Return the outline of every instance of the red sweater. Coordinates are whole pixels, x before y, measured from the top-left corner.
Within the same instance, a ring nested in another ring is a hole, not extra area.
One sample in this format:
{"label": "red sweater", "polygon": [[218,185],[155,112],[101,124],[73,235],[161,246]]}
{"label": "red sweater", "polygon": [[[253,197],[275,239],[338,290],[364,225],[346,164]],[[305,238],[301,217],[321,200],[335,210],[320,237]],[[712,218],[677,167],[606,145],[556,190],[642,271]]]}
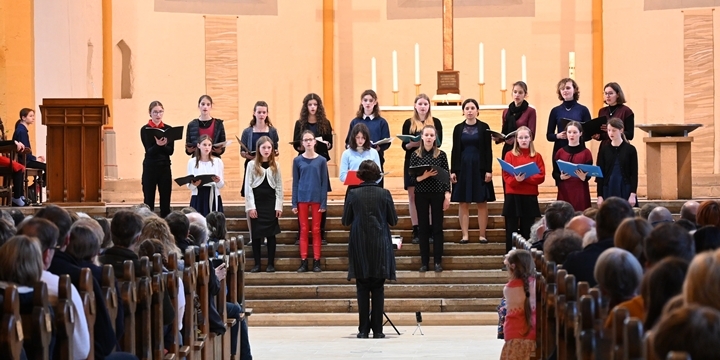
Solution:
{"label": "red sweater", "polygon": [[529,153],[529,149],[520,149],[521,154],[519,156],[515,156],[511,150],[505,156],[505,161],[514,166],[518,166],[530,163],[531,162],[535,162],[540,170],[540,173],[527,178],[521,182],[516,181],[515,176],[507,172],[503,171],[502,175],[505,183],[505,194],[526,195],[533,195],[537,196],[539,193],[538,186],[544,182],[545,178],[545,169],[543,160],[541,154],[536,152],[535,156],[531,157]]}

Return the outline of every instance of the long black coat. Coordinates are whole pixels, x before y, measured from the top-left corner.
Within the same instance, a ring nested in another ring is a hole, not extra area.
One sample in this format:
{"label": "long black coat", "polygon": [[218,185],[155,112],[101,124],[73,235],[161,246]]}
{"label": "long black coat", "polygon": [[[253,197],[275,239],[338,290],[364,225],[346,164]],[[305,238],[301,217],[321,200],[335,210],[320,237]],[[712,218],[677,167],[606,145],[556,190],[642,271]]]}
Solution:
{"label": "long black coat", "polygon": [[348,247],[349,259],[348,280],[355,278],[361,279],[374,278],[396,280],[396,264],[391,240],[390,227],[397,224],[398,219],[390,192],[372,183],[363,183],[357,188],[350,190],[345,200],[344,209],[342,220],[343,225],[351,225]]}

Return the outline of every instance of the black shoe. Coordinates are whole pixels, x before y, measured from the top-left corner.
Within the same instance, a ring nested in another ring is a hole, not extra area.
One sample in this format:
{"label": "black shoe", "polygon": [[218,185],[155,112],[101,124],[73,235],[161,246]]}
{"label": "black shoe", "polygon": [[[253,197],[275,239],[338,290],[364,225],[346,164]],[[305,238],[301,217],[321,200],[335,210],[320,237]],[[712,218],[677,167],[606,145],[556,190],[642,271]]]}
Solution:
{"label": "black shoe", "polygon": [[326,239],[326,232],[325,230],[321,230],[321,245],[327,245],[328,243]]}
{"label": "black shoe", "polygon": [[420,242],[419,238],[416,237],[412,239],[411,243],[414,244],[419,244],[419,240]]}
{"label": "black shoe", "polygon": [[307,272],[308,270],[308,261],[306,260],[302,260],[301,263],[300,267],[297,270],[298,273]]}
{"label": "black shoe", "polygon": [[266,272],[271,273],[275,272],[275,269],[273,265],[268,265],[266,269]]}
{"label": "black shoe", "polygon": [[423,265],[419,270],[419,272],[426,272],[428,270],[428,266],[427,265]]}
{"label": "black shoe", "polygon": [[250,272],[252,273],[256,273],[260,271],[260,265],[258,264],[256,264],[251,270]]}
{"label": "black shoe", "polygon": [[442,272],[443,270],[443,269],[440,263],[436,263],[434,269],[435,272]]}
{"label": "black shoe", "polygon": [[321,241],[321,245],[326,245],[328,244],[327,240],[323,239]]}
{"label": "black shoe", "polygon": [[368,338],[368,333],[358,333],[357,336],[357,338]]}
{"label": "black shoe", "polygon": [[300,244],[300,240],[298,237],[295,241],[294,245],[299,245]]}
{"label": "black shoe", "polygon": [[318,260],[314,260],[313,265],[313,272],[322,272],[321,265],[320,261]]}
{"label": "black shoe", "polygon": [[419,244],[419,236],[418,238],[419,227],[418,225],[414,225],[413,227],[412,225],[412,241],[410,241],[414,244]]}
{"label": "black shoe", "polygon": [[467,239],[462,239],[458,242],[461,244],[468,244],[469,242],[469,240]]}
{"label": "black shoe", "polygon": [[373,338],[385,338],[385,334],[383,333],[373,333]]}

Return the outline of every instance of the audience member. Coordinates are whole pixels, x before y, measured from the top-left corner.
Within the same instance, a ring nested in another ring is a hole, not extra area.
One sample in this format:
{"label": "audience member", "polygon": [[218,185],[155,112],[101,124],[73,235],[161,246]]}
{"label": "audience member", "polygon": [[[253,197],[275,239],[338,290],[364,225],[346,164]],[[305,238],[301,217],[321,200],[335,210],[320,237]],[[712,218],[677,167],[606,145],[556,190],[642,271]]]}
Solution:
{"label": "audience member", "polygon": [[[598,258],[595,266],[594,273],[599,288],[602,294],[609,298],[609,308],[612,309],[622,303],[627,304],[626,302],[637,295],[643,275],[642,268],[636,257],[628,251],[617,248],[610,248],[603,252]],[[641,307],[629,307],[625,306],[629,311],[631,317],[637,317],[642,319],[644,315],[644,309]],[[611,328],[612,324],[612,316],[608,316],[605,323],[606,328]],[[612,314],[612,310],[608,313]]]}
{"label": "audience member", "polygon": [[651,226],[655,227],[663,223],[670,223],[674,222],[671,212],[666,208],[662,206],[656,206],[650,213],[647,219]]}
{"label": "audience member", "polygon": [[206,218],[209,232],[209,242],[214,243],[228,238],[226,223],[226,219],[225,215],[221,212],[210,212]]}
{"label": "audience member", "polygon": [[688,268],[686,279],[683,286],[683,294],[685,305],[694,303],[704,306],[709,306],[715,309],[720,309],[720,287],[716,286],[720,283],[720,249],[713,252],[704,252],[699,254],[692,259]]}
{"label": "audience member", "polygon": [[596,221],[596,217],[598,210],[598,208],[594,208],[592,207],[583,211],[583,215],[588,217],[592,219],[594,221]]}
{"label": "audience member", "polygon": [[657,325],[654,331],[653,346],[654,354],[656,359],[665,359],[670,351],[684,352],[688,355],[688,359],[699,360],[709,360],[720,359],[720,349],[717,345],[720,341],[720,312],[713,308],[693,304],[689,304],[666,314]]}
{"label": "audience member", "polygon": [[528,239],[531,244],[533,244],[537,242],[541,239],[542,239],[544,235],[545,229],[544,217],[542,217],[534,223],[531,227],[530,234],[530,239]]}
{"label": "audience member", "polygon": [[696,218],[697,226],[701,227],[707,225],[712,225],[720,228],[720,203],[715,200],[706,200],[701,203],[698,208]]}
{"label": "audience member", "polygon": [[684,203],[681,208],[680,213],[680,218],[685,219],[693,223],[696,223],[696,217],[698,209],[700,204],[696,201],[691,200]]}
{"label": "audience member", "polygon": [[646,220],[648,220],[649,216],[653,209],[654,209],[659,205],[652,203],[647,203],[642,206],[640,211],[640,215],[639,216]]}
{"label": "audience member", "polygon": [[662,260],[646,272],[641,285],[641,296],[640,300],[644,309],[644,329],[650,329],[655,325],[662,315],[663,308],[668,301],[675,296],[682,293],[682,289],[689,263],[685,260],[677,257],[669,257]]}
{"label": "audience member", "polygon": [[694,240],[695,244],[696,253],[699,253],[710,250],[715,250],[720,248],[720,228],[711,225],[707,225],[702,227],[696,231],[693,235]]}
{"label": "audience member", "polygon": [[581,238],[589,231],[595,227],[595,221],[588,217],[581,214],[574,217],[565,225],[565,229],[573,231]]}
{"label": "audience member", "polygon": [[648,236],[652,230],[652,227],[648,221],[639,217],[627,218],[618,226],[614,236],[614,246],[628,251],[634,255],[642,265],[645,262],[643,252],[643,242],[646,236]]}
{"label": "audience member", "polygon": [[666,257],[675,256],[690,262],[695,254],[695,246],[693,237],[683,228],[673,223],[663,223],[653,229],[645,239],[644,244],[645,267],[649,268]]}
{"label": "audience member", "polygon": [[584,235],[582,239],[582,243],[583,249],[592,244],[594,244],[598,242],[597,233],[595,228],[593,228],[584,234]]}
{"label": "audience member", "polygon": [[192,207],[188,206],[189,207],[185,207],[180,210],[181,213],[184,214],[197,213],[197,210]]}
{"label": "audience member", "polygon": [[207,223],[206,219],[203,215],[198,212],[193,212],[185,214],[189,221],[189,223],[196,223],[203,226],[207,228]]}
{"label": "audience member", "polygon": [[686,219],[679,219],[674,223],[677,225],[683,228],[689,232],[691,234],[693,234],[697,229],[696,224]]}
{"label": "audience member", "polygon": [[552,232],[545,241],[543,252],[545,255],[547,261],[552,261],[559,265],[563,264],[570,253],[582,250],[582,240],[574,231],[562,229],[559,229]]}
{"label": "audience member", "polygon": [[568,274],[574,274],[578,282],[583,281],[587,281],[591,287],[595,286],[597,283],[594,276],[595,263],[602,252],[612,247],[615,231],[622,221],[626,218],[633,217],[633,210],[629,203],[624,199],[616,197],[610,197],[603,202],[598,211],[596,218],[597,243],[591,244],[587,246],[581,251],[570,254],[564,263],[564,267]]}
{"label": "audience member", "polygon": [[574,209],[572,205],[566,201],[558,200],[559,201],[554,201],[547,206],[544,217],[545,229],[542,239],[532,245],[532,248],[537,249],[543,249],[545,241],[552,232],[564,228],[567,223],[571,220],[574,215]]}
{"label": "audience member", "polygon": [[183,255],[188,247],[195,245],[188,239],[189,231],[189,221],[186,215],[181,212],[177,211],[172,211],[165,219],[174,238],[176,244],[178,248],[179,248]]}
{"label": "audience member", "polygon": [[17,231],[14,225],[13,225],[5,219],[0,219],[0,246],[2,245],[9,239],[15,235]]}
{"label": "audience member", "polygon": [[200,223],[196,222],[191,222],[189,228],[189,232],[190,236],[194,239],[194,243],[197,245],[206,244],[208,240],[208,232],[207,228]]}
{"label": "audience member", "polygon": [[14,226],[18,226],[25,218],[25,216],[20,210],[15,208],[12,208],[7,210],[8,214],[9,213],[13,220]]}
{"label": "audience member", "polygon": [[105,218],[100,216],[96,216],[92,218],[101,226],[103,233],[102,241],[101,246],[102,251],[113,246],[112,241],[110,229],[110,222]]}
{"label": "audience member", "polygon": [[[143,227],[138,242],[149,239],[157,239],[161,241],[166,252],[164,259],[167,259],[169,253],[175,253],[178,260],[183,258],[184,254],[176,244],[175,240],[167,223],[164,219],[157,217],[150,217],[143,220]],[[184,267],[184,262],[178,261],[178,265],[180,272]]]}

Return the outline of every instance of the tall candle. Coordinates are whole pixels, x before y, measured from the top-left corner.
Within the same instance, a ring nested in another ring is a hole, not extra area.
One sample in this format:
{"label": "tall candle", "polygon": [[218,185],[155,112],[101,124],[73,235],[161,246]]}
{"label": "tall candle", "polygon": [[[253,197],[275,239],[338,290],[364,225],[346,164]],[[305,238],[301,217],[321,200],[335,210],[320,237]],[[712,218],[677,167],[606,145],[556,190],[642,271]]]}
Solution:
{"label": "tall candle", "polygon": [[576,64],[575,57],[575,52],[570,52],[569,55],[569,77],[574,79],[575,75],[575,62]]}
{"label": "tall candle", "polygon": [[479,82],[480,84],[484,84],[484,47],[483,43],[479,43]]}
{"label": "tall candle", "polygon": [[502,49],[501,52],[501,90],[506,90],[506,54],[505,49]]}
{"label": "tall candle", "polygon": [[524,54],[521,59],[521,78],[523,82],[527,83],[527,74],[526,57]]}
{"label": "tall candle", "polygon": [[376,58],[372,56],[371,63],[371,88],[373,91],[377,91],[377,87]]}
{"label": "tall candle", "polygon": [[398,90],[398,77],[397,56],[397,52],[393,50],[392,55],[392,66],[393,86],[393,92],[397,92]]}
{"label": "tall candle", "polygon": [[420,60],[419,49],[419,45],[417,42],[415,45],[415,85],[420,85]]}

